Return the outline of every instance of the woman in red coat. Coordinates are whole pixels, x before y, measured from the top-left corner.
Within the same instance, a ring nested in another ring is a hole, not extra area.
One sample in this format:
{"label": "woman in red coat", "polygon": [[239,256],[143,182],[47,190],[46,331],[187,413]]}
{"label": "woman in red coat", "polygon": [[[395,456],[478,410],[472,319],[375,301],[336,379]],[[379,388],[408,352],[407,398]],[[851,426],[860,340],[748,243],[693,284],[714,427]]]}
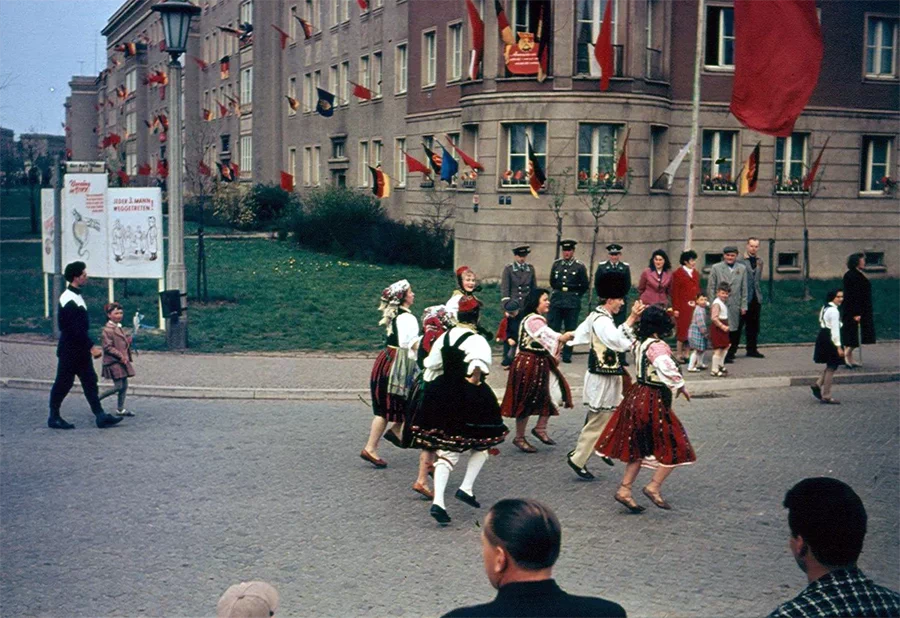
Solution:
{"label": "woman in red coat", "polygon": [[696,251],[688,250],[681,253],[680,260],[681,267],[673,273],[672,291],[671,293],[673,313],[676,323],[676,335],[677,339],[676,358],[680,363],[684,363],[689,352],[688,339],[688,332],[691,322],[695,300],[700,291],[700,276],[695,266],[698,257]]}

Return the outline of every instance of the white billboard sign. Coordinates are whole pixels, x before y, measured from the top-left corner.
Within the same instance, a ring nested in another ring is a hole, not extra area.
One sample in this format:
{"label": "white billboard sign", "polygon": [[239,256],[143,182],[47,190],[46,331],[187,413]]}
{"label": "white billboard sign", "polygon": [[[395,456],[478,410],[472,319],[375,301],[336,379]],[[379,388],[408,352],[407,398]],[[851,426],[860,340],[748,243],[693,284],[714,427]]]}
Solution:
{"label": "white billboard sign", "polygon": [[111,278],[145,278],[160,279],[164,278],[162,219],[162,196],[160,188],[113,188],[108,190],[107,228],[109,232],[107,255],[109,260],[108,269]]}
{"label": "white billboard sign", "polygon": [[55,266],[54,241],[54,193],[53,189],[41,189],[41,243],[42,269],[44,273],[53,274]]}
{"label": "white billboard sign", "polygon": [[108,186],[106,174],[67,174],[64,178],[64,185],[62,193],[62,249],[64,265],[76,261],[85,262],[89,276],[105,278],[109,277],[107,210],[107,196]]}

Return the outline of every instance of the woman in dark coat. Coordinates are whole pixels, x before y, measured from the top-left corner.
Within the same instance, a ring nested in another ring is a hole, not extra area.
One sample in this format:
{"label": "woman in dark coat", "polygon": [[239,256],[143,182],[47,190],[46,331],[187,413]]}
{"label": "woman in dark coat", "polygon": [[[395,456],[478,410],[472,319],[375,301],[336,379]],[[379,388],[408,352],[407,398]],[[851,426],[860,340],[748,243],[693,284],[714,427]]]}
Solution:
{"label": "woman in dark coat", "polygon": [[[865,255],[861,253],[854,253],[848,257],[847,264],[848,269],[843,278],[843,290],[844,294],[843,313],[842,342],[845,349],[844,363],[851,368],[859,366],[853,359],[854,348],[859,347],[861,343],[867,345],[876,344],[876,339],[873,316],[871,285],[868,279],[861,271],[865,264]],[[860,343],[860,333],[863,339]]]}

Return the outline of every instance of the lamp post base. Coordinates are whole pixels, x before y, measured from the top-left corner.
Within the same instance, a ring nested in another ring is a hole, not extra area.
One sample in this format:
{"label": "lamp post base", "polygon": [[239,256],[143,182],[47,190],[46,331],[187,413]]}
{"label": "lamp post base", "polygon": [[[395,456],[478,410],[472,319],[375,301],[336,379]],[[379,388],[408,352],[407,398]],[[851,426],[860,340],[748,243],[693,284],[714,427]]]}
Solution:
{"label": "lamp post base", "polygon": [[179,318],[171,318],[167,319],[167,323],[166,336],[167,346],[169,350],[184,350],[188,347],[187,324],[186,315]]}

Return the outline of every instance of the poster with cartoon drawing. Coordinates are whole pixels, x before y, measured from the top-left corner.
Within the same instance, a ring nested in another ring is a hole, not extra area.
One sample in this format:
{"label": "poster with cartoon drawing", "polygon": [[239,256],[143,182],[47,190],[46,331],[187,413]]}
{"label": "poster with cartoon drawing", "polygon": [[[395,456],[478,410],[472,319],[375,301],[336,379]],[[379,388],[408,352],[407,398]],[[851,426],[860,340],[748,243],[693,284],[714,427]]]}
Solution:
{"label": "poster with cartoon drawing", "polygon": [[159,279],[164,277],[162,220],[162,196],[160,188],[113,188],[108,190],[108,219],[109,241],[107,250],[110,276],[114,278],[146,278]]}
{"label": "poster with cartoon drawing", "polygon": [[64,178],[64,185],[62,193],[62,235],[63,265],[78,260],[86,263],[89,276],[105,278],[109,277],[109,262],[107,256],[107,199],[108,183],[106,174],[67,174]]}
{"label": "poster with cartoon drawing", "polygon": [[42,269],[44,273],[51,274],[54,272],[55,263],[54,244],[54,202],[53,189],[41,189],[41,243]]}

